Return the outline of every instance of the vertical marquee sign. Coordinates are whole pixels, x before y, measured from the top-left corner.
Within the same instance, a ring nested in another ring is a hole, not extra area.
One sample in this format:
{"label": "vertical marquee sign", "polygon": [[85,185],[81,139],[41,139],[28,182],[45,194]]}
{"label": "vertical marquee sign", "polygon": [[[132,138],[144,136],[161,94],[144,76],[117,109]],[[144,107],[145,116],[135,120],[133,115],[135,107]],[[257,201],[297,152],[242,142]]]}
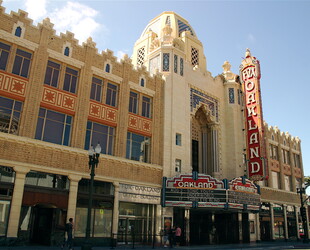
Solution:
{"label": "vertical marquee sign", "polygon": [[250,179],[256,181],[263,180],[267,171],[267,162],[263,159],[266,159],[266,151],[265,142],[263,134],[264,133],[263,126],[263,117],[261,97],[260,90],[260,67],[259,62],[256,58],[251,56],[249,49],[247,49],[246,54],[246,58],[242,62],[240,66],[240,77],[243,88],[245,99],[245,120],[246,122],[245,127],[247,135],[247,153],[248,171],[248,175]]}

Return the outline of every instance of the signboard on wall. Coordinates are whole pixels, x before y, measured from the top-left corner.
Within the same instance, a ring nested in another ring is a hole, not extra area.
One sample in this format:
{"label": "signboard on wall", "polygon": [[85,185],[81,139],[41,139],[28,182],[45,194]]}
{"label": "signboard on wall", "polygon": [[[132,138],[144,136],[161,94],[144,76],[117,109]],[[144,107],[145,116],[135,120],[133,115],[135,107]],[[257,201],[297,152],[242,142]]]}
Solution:
{"label": "signboard on wall", "polygon": [[247,142],[247,155],[248,171],[248,175],[250,179],[256,181],[263,180],[267,172],[266,149],[266,144],[264,138],[264,134],[263,117],[260,87],[260,68],[259,61],[254,57],[252,57],[248,49],[246,53],[246,58],[242,62],[240,69],[240,77],[243,88],[245,99],[245,130],[247,134],[246,138]]}
{"label": "signboard on wall", "polygon": [[202,208],[214,208],[227,209],[232,208],[238,209],[259,210],[260,206],[260,197],[258,187],[251,181],[243,177],[237,178],[229,182],[227,179],[219,180],[208,175],[200,174],[193,172],[193,174],[186,174],[170,178],[163,177],[162,206]]}
{"label": "signboard on wall", "polygon": [[160,199],[161,189],[157,187],[151,187],[138,185],[124,184],[120,183],[119,192],[119,200],[121,201],[139,203],[156,204],[160,204]]}

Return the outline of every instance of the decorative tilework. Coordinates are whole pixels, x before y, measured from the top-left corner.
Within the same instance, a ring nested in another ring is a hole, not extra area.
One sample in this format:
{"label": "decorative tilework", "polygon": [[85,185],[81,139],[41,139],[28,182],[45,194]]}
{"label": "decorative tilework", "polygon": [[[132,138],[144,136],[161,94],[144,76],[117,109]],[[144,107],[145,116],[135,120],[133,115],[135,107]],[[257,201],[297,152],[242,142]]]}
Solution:
{"label": "decorative tilework", "polygon": [[169,71],[169,59],[170,61],[169,57],[169,53],[163,53],[163,71],[167,71],[165,72]]}
{"label": "decorative tilework", "polygon": [[229,103],[231,104],[235,103],[234,88],[229,88]]}
{"label": "decorative tilework", "polygon": [[4,96],[11,97],[15,99],[21,100],[23,101],[25,97],[25,92],[28,81],[18,77],[10,74],[6,72],[0,71],[0,91]]}
{"label": "decorative tilework", "polygon": [[191,102],[191,112],[201,103],[202,103],[206,104],[211,111],[212,115],[216,117],[216,121],[218,121],[219,117],[218,112],[218,102],[216,99],[209,96],[195,89],[191,88],[190,94]]}
{"label": "decorative tilework", "polygon": [[112,108],[103,104],[96,102],[90,101],[89,112],[89,118],[90,120],[94,120],[103,123],[105,123],[116,126],[117,112],[118,114],[117,109]]}
{"label": "decorative tilework", "polygon": [[174,55],[174,73],[177,73],[178,67],[178,56],[176,55]]}
{"label": "decorative tilework", "polygon": [[151,136],[152,132],[152,120],[148,119],[146,119],[137,115],[131,114],[129,114],[128,119],[128,127],[131,131],[140,133],[144,135]]}
{"label": "decorative tilework", "polygon": [[45,85],[43,91],[41,105],[48,108],[52,108],[54,109],[65,113],[74,114],[76,110],[76,96],[67,92],[56,89]]}

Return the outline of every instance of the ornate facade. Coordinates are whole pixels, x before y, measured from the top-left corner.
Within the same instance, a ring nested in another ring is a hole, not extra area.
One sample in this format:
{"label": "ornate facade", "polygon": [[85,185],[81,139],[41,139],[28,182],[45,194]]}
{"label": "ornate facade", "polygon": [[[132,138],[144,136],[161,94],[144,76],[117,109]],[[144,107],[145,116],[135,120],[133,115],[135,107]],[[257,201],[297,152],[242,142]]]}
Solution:
{"label": "ornate facade", "polygon": [[[89,174],[87,150],[99,142],[102,149],[95,178],[91,237],[101,243],[115,237],[121,242],[129,242],[132,228],[141,236],[138,241],[151,241],[149,234],[158,234],[167,223],[179,224],[184,228],[183,243],[207,244],[298,237],[298,210],[300,202],[295,189],[304,181],[300,140],[264,124],[268,169],[264,176],[270,176],[259,182],[260,187],[245,178],[247,174],[247,163],[243,88],[238,75],[231,72],[229,62],[224,62],[222,74],[215,77],[208,71],[202,43],[198,39],[194,30],[185,19],[173,12],[165,12],[151,21],[135,44],[132,59],[125,55],[119,63],[111,51],[99,52],[91,37],[80,46],[72,33],[56,35],[51,22],[47,18],[35,27],[24,11],[5,13],[4,7],[0,6],[0,185],[0,235],[7,239],[21,239],[29,244],[36,243],[51,245],[56,244],[62,237],[64,223],[70,217],[74,218],[76,225],[76,241],[82,240],[85,234]],[[225,193],[227,199],[233,194],[240,198],[223,201],[218,207],[213,207],[215,198],[209,203],[189,202],[190,206],[165,206],[165,202],[160,200],[164,180],[171,181],[186,176],[191,180],[204,179],[203,183],[190,185],[208,185],[209,180],[217,184],[221,194]],[[259,213],[257,204],[246,204],[247,195],[243,191],[262,203]],[[37,226],[44,221],[47,231]],[[227,233],[220,239],[219,231]],[[234,234],[228,234],[232,227]],[[201,230],[206,223],[206,230]]]}

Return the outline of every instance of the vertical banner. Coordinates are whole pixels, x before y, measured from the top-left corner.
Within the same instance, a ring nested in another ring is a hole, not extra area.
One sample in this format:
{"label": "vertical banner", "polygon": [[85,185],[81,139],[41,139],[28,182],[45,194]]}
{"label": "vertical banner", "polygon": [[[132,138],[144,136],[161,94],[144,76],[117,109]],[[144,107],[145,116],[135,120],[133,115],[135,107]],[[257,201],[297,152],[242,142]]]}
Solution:
{"label": "vertical banner", "polygon": [[255,181],[264,180],[267,173],[266,149],[264,135],[263,115],[262,108],[260,85],[260,67],[259,62],[256,58],[251,56],[249,49],[247,49],[246,54],[246,58],[242,62],[240,66],[240,77],[243,88],[245,100],[245,125],[247,145],[247,153],[248,171],[249,179]]}

